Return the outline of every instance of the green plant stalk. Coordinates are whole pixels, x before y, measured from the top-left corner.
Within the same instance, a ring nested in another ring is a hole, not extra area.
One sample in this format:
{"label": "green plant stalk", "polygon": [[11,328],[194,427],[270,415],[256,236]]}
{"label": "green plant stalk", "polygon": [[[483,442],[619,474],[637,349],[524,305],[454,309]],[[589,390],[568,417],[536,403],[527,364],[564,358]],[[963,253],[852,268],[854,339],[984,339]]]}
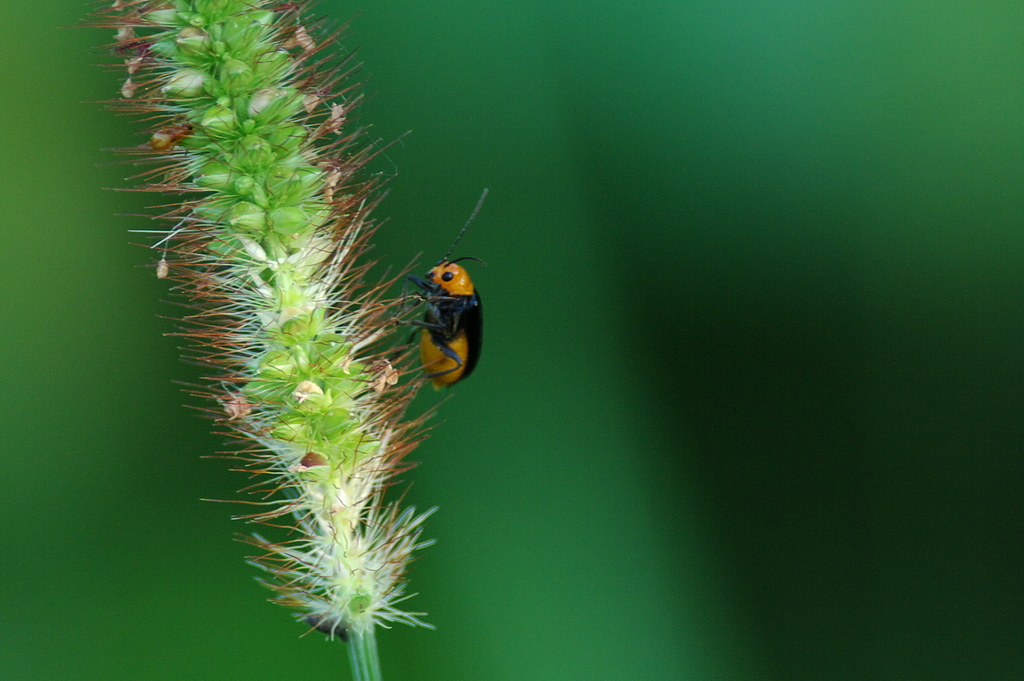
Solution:
{"label": "green plant stalk", "polygon": [[194,307],[182,335],[194,340],[195,357],[215,370],[207,386],[194,392],[216,401],[215,418],[238,443],[249,470],[262,475],[264,484],[248,488],[253,512],[240,517],[277,527],[288,517],[296,528],[282,541],[250,537],[261,553],[252,560],[268,572],[276,601],[295,608],[307,627],[350,641],[357,679],[380,679],[373,628],[393,622],[422,625],[417,613],[403,611],[405,569],[417,547],[424,515],[385,500],[384,495],[416,441],[414,424],[400,420],[418,382],[397,383],[405,364],[392,362],[378,344],[395,323],[382,285],[368,287],[362,279],[369,265],[360,259],[373,226],[369,214],[377,201],[376,181],[357,179],[372,151],[346,123],[359,98],[351,88],[337,91],[347,73],[324,56],[334,40],[303,20],[300,3],[281,0],[119,0],[98,11],[95,24],[117,30],[113,52],[123,58],[129,74],[113,107],[140,114],[152,135],[148,144],[124,151],[158,163],[137,189],[185,197],[154,217],[168,222],[153,246],[161,252],[156,275],[173,281]]}
{"label": "green plant stalk", "polygon": [[381,681],[382,677],[380,669],[374,629],[370,628],[358,632],[354,632],[348,646],[352,670],[353,681]]}

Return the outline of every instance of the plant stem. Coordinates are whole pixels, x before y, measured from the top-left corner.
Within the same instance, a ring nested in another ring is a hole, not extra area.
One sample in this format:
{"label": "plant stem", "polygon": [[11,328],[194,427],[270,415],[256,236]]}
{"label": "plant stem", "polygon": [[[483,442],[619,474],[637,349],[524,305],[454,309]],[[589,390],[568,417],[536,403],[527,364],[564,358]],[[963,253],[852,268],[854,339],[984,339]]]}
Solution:
{"label": "plant stem", "polygon": [[354,681],[382,681],[375,636],[375,627],[369,627],[365,629],[353,630],[347,643]]}

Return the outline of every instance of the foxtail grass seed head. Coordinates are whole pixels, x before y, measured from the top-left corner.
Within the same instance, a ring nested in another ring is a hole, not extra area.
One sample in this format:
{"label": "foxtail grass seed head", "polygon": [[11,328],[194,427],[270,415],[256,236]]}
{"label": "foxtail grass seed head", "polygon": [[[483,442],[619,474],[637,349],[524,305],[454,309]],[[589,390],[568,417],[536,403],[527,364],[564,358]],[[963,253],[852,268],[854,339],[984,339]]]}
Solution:
{"label": "foxtail grass seed head", "polygon": [[420,625],[419,613],[403,612],[404,576],[426,515],[384,499],[416,441],[416,424],[401,421],[417,382],[398,382],[407,362],[380,344],[394,328],[392,302],[383,297],[389,282],[367,285],[364,252],[374,225],[369,216],[380,195],[375,178],[363,179],[359,172],[375,152],[347,122],[360,97],[347,81],[352,64],[330,59],[336,36],[303,17],[304,2],[277,0],[116,0],[97,10],[93,24],[114,30],[113,54],[127,73],[112,107],[134,114],[145,125],[148,142],[123,149],[136,161],[153,163],[136,178],[138,190],[174,195],[176,203],[159,207],[154,218],[167,227],[154,238],[157,277],[171,282],[192,306],[180,335],[192,340],[193,357],[212,369],[208,384],[193,391],[211,401],[210,413],[234,441],[261,483],[249,488],[245,519],[266,524],[269,535],[287,519],[298,529],[281,542],[256,535],[248,539],[259,551],[252,561],[265,570],[276,601],[294,608],[304,626],[344,639],[392,622]]}

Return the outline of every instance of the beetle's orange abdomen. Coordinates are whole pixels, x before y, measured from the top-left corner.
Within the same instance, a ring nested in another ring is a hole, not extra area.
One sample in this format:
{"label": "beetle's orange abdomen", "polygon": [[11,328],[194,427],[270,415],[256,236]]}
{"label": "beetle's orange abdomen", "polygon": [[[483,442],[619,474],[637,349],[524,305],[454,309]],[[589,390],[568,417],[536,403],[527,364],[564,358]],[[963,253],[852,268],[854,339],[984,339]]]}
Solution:
{"label": "beetle's orange abdomen", "polygon": [[450,357],[444,354],[435,344],[429,331],[425,329],[421,332],[420,347],[420,354],[424,370],[429,374],[445,372],[430,379],[438,389],[455,383],[461,379],[466,367],[466,361],[469,351],[469,346],[466,332],[462,331],[453,339],[447,342],[448,347],[463,360],[460,365]]}

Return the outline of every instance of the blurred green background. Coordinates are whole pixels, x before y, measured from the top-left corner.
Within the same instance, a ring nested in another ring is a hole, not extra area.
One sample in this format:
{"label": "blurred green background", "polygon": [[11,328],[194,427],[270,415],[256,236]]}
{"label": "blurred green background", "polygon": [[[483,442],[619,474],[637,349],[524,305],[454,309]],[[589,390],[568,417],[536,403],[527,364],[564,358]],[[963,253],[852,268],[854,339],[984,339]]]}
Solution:
{"label": "blurred green background", "polygon": [[[358,121],[384,143],[412,131],[381,158],[375,170],[394,175],[375,257],[398,268],[420,254],[423,267],[442,255],[485,186],[492,194],[459,250],[489,262],[473,271],[487,310],[485,349],[477,374],[451,391],[429,440],[417,449],[409,499],[420,508],[439,507],[426,532],[437,539],[411,570],[412,609],[426,611],[437,631],[396,628],[379,636],[386,680],[710,680],[1021,679],[1024,671],[1024,4],[1003,1],[827,2],[806,0],[443,2],[329,0],[316,11],[337,21],[355,17],[346,45],[359,46],[369,100]],[[87,101],[117,97],[121,76],[96,67],[106,32],[73,28],[87,9],[79,0],[5,0],[0,8],[0,172],[3,470],[0,481],[0,679],[346,679],[342,645],[309,636],[255,584],[228,507],[199,498],[233,498],[246,479],[206,456],[223,446],[174,385],[199,373],[179,360],[166,284],[154,278],[152,252],[129,244],[148,197],[108,191],[132,172],[103,149],[144,142],[125,120]],[[420,411],[440,398],[429,389],[416,402]]]}

